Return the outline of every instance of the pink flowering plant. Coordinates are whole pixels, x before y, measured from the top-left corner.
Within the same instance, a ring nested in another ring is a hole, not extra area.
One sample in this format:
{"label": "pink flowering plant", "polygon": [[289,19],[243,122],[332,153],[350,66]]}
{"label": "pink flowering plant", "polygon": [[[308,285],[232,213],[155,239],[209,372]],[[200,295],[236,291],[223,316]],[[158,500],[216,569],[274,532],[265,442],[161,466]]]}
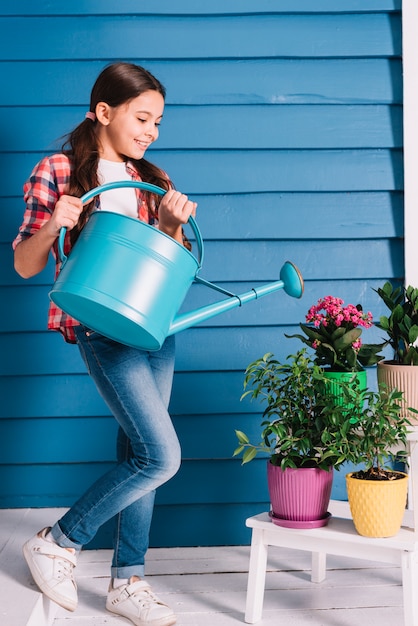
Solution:
{"label": "pink flowering plant", "polygon": [[306,336],[296,334],[289,337],[296,337],[300,339],[315,351],[315,363],[321,367],[331,369],[335,371],[345,371],[354,372],[375,364],[385,358],[377,353],[387,344],[363,344],[360,337],[364,328],[370,328],[373,324],[372,316],[370,312],[365,313],[360,304],[355,305],[349,304],[344,307],[344,302],[341,298],[327,296],[318,300],[318,303],[310,308],[306,317],[306,324],[299,324]]}

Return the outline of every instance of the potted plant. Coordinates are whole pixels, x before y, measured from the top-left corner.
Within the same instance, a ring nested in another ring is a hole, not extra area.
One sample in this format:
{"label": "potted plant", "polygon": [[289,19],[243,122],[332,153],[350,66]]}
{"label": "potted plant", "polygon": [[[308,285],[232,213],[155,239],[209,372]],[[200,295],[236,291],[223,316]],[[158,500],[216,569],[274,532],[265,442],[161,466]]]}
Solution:
{"label": "potted plant", "polygon": [[311,307],[306,316],[306,324],[301,323],[300,326],[305,335],[296,334],[287,337],[297,337],[314,351],[316,364],[323,368],[327,376],[331,381],[340,379],[349,380],[354,378],[358,379],[361,388],[365,389],[367,385],[367,375],[364,368],[374,365],[385,357],[378,354],[386,344],[366,344],[362,343],[361,335],[364,328],[370,328],[373,323],[372,314],[369,312],[365,313],[360,304],[355,305],[349,304],[344,307],[344,300],[337,297],[327,296],[318,300],[317,304]]}
{"label": "potted plant", "polygon": [[[378,364],[377,373],[378,381],[383,382],[390,388],[397,388],[403,391],[402,413],[407,412],[407,407],[418,408],[418,367],[418,348],[415,344],[418,337],[418,289],[408,286],[393,287],[390,282],[386,282],[383,287],[375,290],[388,308],[390,312],[388,316],[381,316],[376,326],[385,331],[388,338],[386,342],[393,348],[393,359],[385,360]],[[418,423],[415,417],[414,422]]]}
{"label": "potted plant", "polygon": [[353,399],[355,406],[350,412],[352,424],[356,426],[352,436],[358,440],[352,448],[354,452],[350,460],[356,464],[364,463],[364,469],[349,473],[346,477],[348,499],[355,527],[359,534],[370,537],[386,537],[395,535],[400,528],[406,504],[408,480],[407,473],[393,470],[393,461],[406,462],[407,453],[406,448],[410,422],[407,416],[401,414],[402,392],[395,389],[390,389],[383,383],[379,383],[378,391],[364,391],[362,401],[358,403],[359,397]]}
{"label": "potted plant", "polygon": [[[335,402],[335,398],[322,369],[303,348],[282,363],[269,353],[251,363],[245,371],[243,398],[257,399],[266,405],[261,418],[261,441],[256,444],[251,443],[247,435],[241,431],[236,431],[239,445],[233,456],[242,455],[242,463],[248,463],[260,452],[267,454],[268,487],[272,506],[272,520],[279,525],[291,527],[306,528],[325,525],[329,516],[327,512],[331,491],[334,468],[338,469],[353,453],[353,443],[352,434],[355,428],[346,407]],[[351,400],[361,392],[350,389],[347,383],[341,382],[338,391],[349,395]],[[288,500],[282,501],[282,495],[288,496]],[[315,491],[317,481],[319,492]]]}

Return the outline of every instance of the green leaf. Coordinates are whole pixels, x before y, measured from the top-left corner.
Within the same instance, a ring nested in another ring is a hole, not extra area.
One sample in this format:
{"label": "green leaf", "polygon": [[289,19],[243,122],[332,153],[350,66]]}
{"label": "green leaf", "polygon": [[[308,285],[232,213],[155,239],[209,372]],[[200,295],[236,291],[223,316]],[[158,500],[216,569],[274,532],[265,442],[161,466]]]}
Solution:
{"label": "green leaf", "polygon": [[241,452],[246,448],[242,445],[235,449],[234,454],[233,452],[233,456],[237,456],[237,455],[241,454]]}
{"label": "green leaf", "polygon": [[356,328],[348,331],[339,339],[335,341],[334,346],[336,350],[343,350],[348,347],[352,345],[352,343],[358,339],[362,333],[361,329]]}
{"label": "green leaf", "polygon": [[346,331],[346,330],[343,326],[339,327],[332,333],[331,338],[333,340],[340,338]]}
{"label": "green leaf", "polygon": [[243,432],[238,430],[235,430],[236,435],[240,444],[249,444],[249,439],[247,435]]}
{"label": "green leaf", "polygon": [[376,324],[377,326],[383,330],[387,331],[389,328],[389,320],[387,316],[381,316],[378,324]]}
{"label": "green leaf", "polygon": [[256,456],[257,452],[257,450],[255,448],[251,447],[252,448],[247,448],[244,453],[242,459],[242,464],[245,464],[251,461]]}
{"label": "green leaf", "polygon": [[393,324],[394,323],[398,323],[403,319],[405,314],[404,313],[403,307],[399,303],[393,310],[391,316]]}
{"label": "green leaf", "polygon": [[322,341],[323,335],[316,330],[314,329],[316,328],[303,324],[299,324],[302,329],[306,334],[310,340],[315,341]]}
{"label": "green leaf", "polygon": [[409,342],[410,344],[414,344],[415,342],[418,338],[418,325],[413,325],[409,330],[408,336]]}

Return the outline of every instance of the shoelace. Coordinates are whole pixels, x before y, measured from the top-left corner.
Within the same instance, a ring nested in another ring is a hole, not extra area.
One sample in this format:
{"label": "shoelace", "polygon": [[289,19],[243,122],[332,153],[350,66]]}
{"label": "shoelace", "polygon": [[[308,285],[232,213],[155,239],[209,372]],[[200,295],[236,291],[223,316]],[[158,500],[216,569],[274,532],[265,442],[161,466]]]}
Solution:
{"label": "shoelace", "polygon": [[[148,608],[154,604],[164,605],[154,594],[151,589],[141,589],[136,591],[131,595],[138,603],[141,608]],[[141,598],[136,596],[144,596]],[[143,597],[147,595],[149,597]]]}
{"label": "shoelace", "polygon": [[58,566],[57,571],[57,575],[59,575],[60,579],[69,578],[73,581],[73,564],[68,561],[69,560],[64,559],[60,559],[56,561]]}

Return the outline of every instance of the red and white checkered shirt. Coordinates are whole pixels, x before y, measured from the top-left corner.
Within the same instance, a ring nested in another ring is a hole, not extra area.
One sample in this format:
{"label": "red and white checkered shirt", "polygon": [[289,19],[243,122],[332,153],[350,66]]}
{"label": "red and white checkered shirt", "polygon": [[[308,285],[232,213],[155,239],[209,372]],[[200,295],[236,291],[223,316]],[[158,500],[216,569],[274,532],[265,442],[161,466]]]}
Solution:
{"label": "red and white checkered shirt", "polygon": [[[26,208],[19,232],[12,245],[14,250],[20,242],[35,234],[50,218],[59,198],[67,192],[71,170],[71,164],[68,157],[61,153],[46,157],[37,164],[28,180],[24,185],[24,199],[26,203]],[[68,343],[76,343],[75,335],[73,327],[80,324],[76,320],[68,315],[51,302],[49,306],[48,321],[48,328],[60,331]],[[153,223],[144,196],[139,188],[135,188],[138,204],[138,218],[147,223]],[[58,239],[51,250],[55,259],[55,280],[60,270],[60,261],[58,255]],[[127,163],[125,168],[134,181],[141,181],[140,177],[131,164]],[[68,255],[71,249],[70,235],[67,231],[64,243],[64,254]],[[97,198],[95,208],[100,208],[100,202]]]}

